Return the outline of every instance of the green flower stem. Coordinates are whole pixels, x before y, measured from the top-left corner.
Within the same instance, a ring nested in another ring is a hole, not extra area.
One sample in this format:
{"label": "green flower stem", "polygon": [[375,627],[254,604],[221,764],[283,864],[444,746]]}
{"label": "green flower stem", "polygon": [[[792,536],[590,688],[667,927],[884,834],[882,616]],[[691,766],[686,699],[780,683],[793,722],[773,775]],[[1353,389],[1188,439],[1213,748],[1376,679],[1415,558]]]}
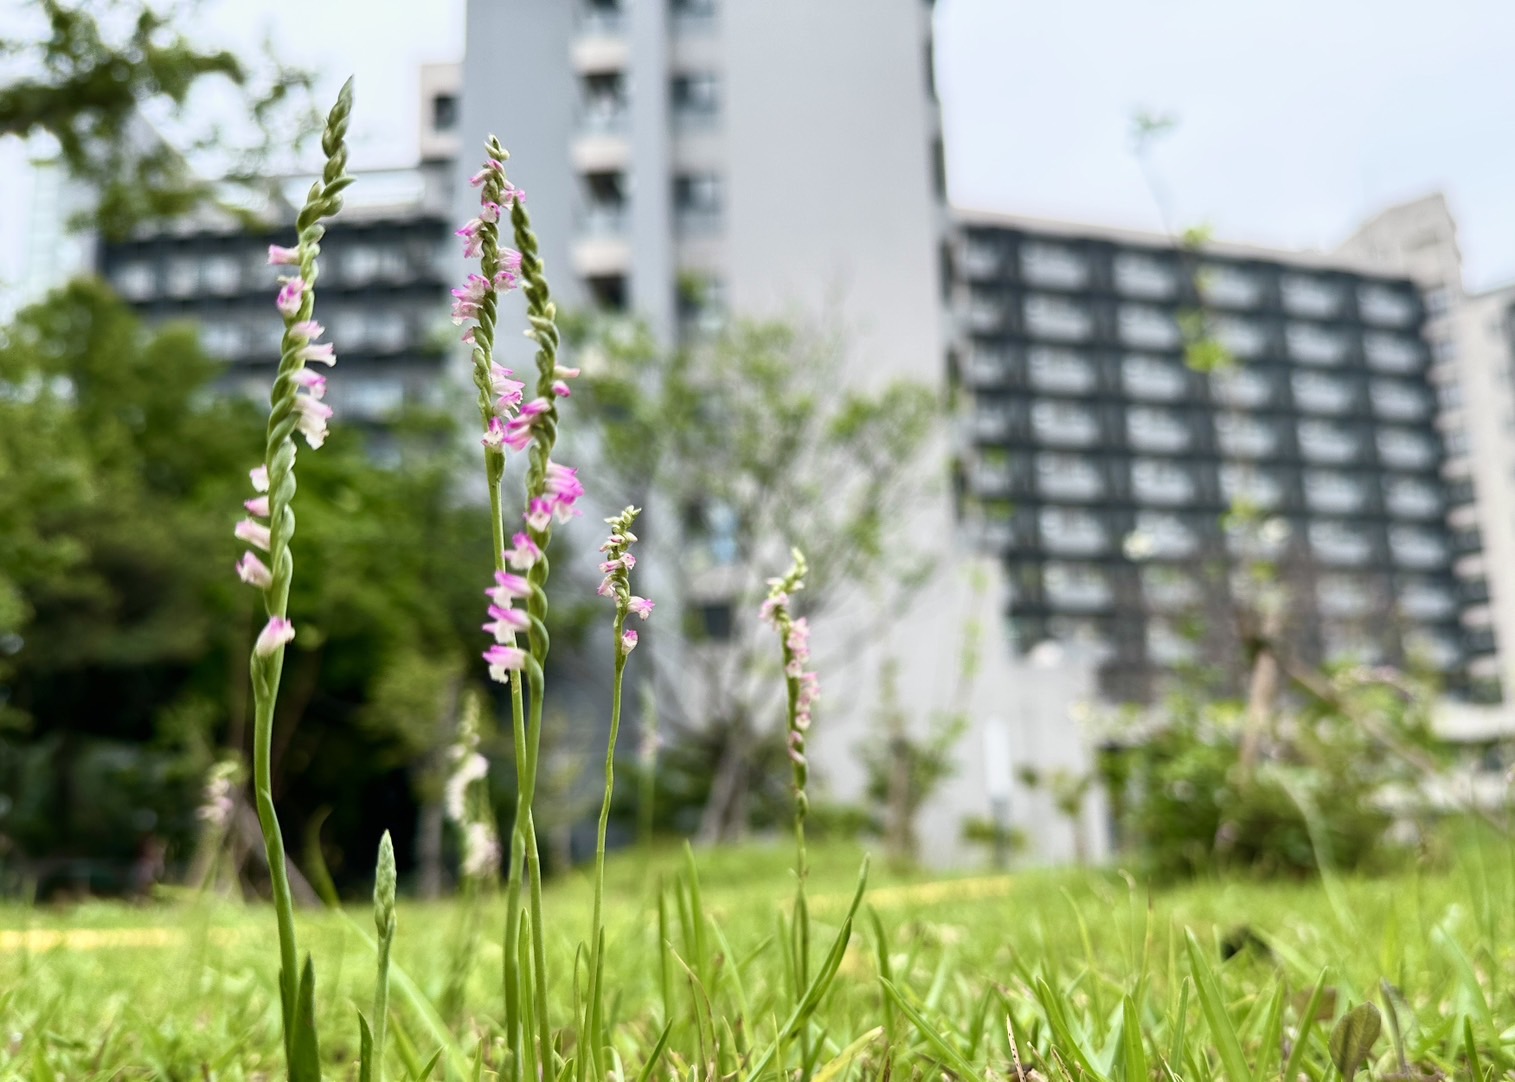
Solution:
{"label": "green flower stem", "polygon": [[[327,158],[321,179],[314,183],[297,218],[299,270],[306,287],[297,314],[286,316],[280,363],[270,395],[271,409],[267,428],[264,460],[269,474],[270,568],[273,580],[263,596],[268,616],[285,618],[293,575],[293,559],[290,546],[296,528],[292,503],[297,487],[295,476],[296,377],[304,365],[298,353],[307,341],[290,330],[294,323],[312,318],[318,268],[316,260],[325,231],[319,220],[337,213],[342,204],[341,193],[353,180],[346,173],[347,152],[345,138],[352,106],[352,79],[346,81],[328,118],[321,145]],[[282,1004],[286,1053],[290,1052],[299,979],[298,954],[285,849],[272,795],[271,752],[273,722],[284,657],[282,644],[266,657],[253,652],[251,670],[255,704],[253,778],[256,808],[271,877],[280,948]]]}
{"label": "green flower stem", "polygon": [[392,840],[387,829],[381,838],[374,891],[375,921],[378,938],[378,952],[373,1015],[373,1056],[371,1082],[383,1082],[383,1058],[387,1027],[390,951],[396,928],[395,906],[397,879]]}

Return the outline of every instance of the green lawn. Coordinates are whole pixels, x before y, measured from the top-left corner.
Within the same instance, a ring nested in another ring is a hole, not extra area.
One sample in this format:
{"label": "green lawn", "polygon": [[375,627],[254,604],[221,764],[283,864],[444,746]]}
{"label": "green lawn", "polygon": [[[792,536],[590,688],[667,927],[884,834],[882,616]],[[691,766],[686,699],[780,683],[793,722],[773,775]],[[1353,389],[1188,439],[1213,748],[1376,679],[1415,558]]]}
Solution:
{"label": "green lawn", "polygon": [[[1112,1078],[1278,1078],[1286,1054],[1298,1047],[1296,1070],[1316,1079],[1328,1075],[1327,1020],[1296,1040],[1312,988],[1327,973],[1316,1013],[1324,1019],[1366,999],[1393,1006],[1408,1073],[1472,1078],[1471,1051],[1483,1078],[1503,1078],[1515,1064],[1515,851],[1502,839],[1469,831],[1444,861],[1390,878],[1298,883],[1208,882],[1155,891],[1121,872],[1037,872],[938,880],[872,870],[864,912],[809,1038],[822,1065],[880,1026],[832,1077],[876,1077],[888,1058],[894,1070],[1004,1078],[1011,1066],[1005,1018],[1012,1020],[1022,1057],[1045,1074]],[[55,910],[0,909],[0,1078],[249,1078],[281,1076],[273,917],[267,908],[186,899],[143,909],[100,903]],[[682,879],[682,852],[619,856],[607,870],[609,984],[614,1046],[633,1078],[667,1018],[675,1022],[659,1071],[688,1077],[697,1062],[739,1075],[793,999],[776,943],[793,894],[789,847],[776,844],[700,854],[698,901]],[[423,1060],[444,1041],[455,1042],[455,1065],[472,1056],[482,1034],[485,1064],[495,1062],[493,1023],[501,1016],[501,900],[401,906],[395,959],[429,1009],[398,987],[392,998],[401,1039]],[[346,912],[302,915],[302,947],[314,956],[324,1053],[332,1077],[355,1077],[357,1010],[371,999],[373,955],[364,938],[374,927],[366,906]],[[562,1048],[573,1040],[568,1008],[576,947],[589,922],[588,880],[550,882],[545,897]],[[812,847],[811,908],[819,959],[845,915],[862,853],[846,846]],[[1402,1072],[1389,1024],[1369,1053],[1376,1077]],[[391,1077],[404,1078],[409,1048],[391,1048]],[[879,977],[885,963],[902,1002],[885,997]],[[672,950],[659,947],[659,884],[665,884],[662,928]],[[1195,935],[1199,969],[1189,956],[1184,929]]]}

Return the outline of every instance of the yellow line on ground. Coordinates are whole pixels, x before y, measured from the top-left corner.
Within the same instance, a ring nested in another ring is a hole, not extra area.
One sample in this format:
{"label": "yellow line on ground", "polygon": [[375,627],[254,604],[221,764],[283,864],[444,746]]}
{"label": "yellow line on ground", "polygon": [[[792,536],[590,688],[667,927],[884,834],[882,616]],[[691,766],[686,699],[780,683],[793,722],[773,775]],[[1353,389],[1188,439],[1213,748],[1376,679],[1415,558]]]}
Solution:
{"label": "yellow line on ground", "polygon": [[[0,930],[0,953],[23,952],[42,952],[57,949],[80,950],[161,947],[182,943],[188,938],[187,933],[178,928],[137,928],[133,929],[46,929]],[[209,931],[210,940],[218,946],[227,944],[238,937],[234,929],[213,929]]]}

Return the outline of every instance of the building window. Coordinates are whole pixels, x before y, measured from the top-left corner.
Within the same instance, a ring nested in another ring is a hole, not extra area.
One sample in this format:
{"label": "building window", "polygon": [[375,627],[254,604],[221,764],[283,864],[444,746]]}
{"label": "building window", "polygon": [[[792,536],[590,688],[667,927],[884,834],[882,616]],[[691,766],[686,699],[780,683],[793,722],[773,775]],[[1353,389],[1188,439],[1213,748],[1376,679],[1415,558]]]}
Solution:
{"label": "building window", "polygon": [[1141,580],[1143,596],[1149,606],[1169,610],[1190,606],[1199,602],[1203,595],[1202,585],[1190,575],[1175,568],[1156,565],[1141,568]]}
{"label": "building window", "polygon": [[1256,305],[1261,296],[1262,284],[1260,277],[1256,272],[1233,265],[1223,264],[1209,264],[1202,268],[1197,277],[1200,293],[1207,303],[1230,307],[1250,307]]}
{"label": "building window", "polygon": [[1438,317],[1446,314],[1450,309],[1450,291],[1445,287],[1436,287],[1425,291],[1424,300],[1428,315],[1432,317]]}
{"label": "building window", "polygon": [[992,277],[999,274],[1003,261],[1003,250],[997,237],[978,234],[969,234],[962,247],[961,258],[964,272],[969,278]]}
{"label": "building window", "polygon": [[713,20],[716,14],[717,6],[716,0],[670,0],[669,9],[672,17],[681,27],[709,22]]}
{"label": "building window", "polygon": [[1250,465],[1227,463],[1220,465],[1219,480],[1223,497],[1231,504],[1242,503],[1265,510],[1272,510],[1281,504],[1283,496],[1283,485],[1277,476]]}
{"label": "building window", "polygon": [[1075,554],[1093,554],[1104,550],[1106,546],[1105,531],[1099,519],[1090,512],[1070,508],[1050,507],[1041,509],[1039,516],[1039,524],[1044,543],[1050,550]]}
{"label": "building window", "polygon": [[1336,314],[1340,307],[1343,291],[1340,284],[1305,274],[1284,274],[1280,281],[1281,294],[1284,307],[1289,313],[1312,318],[1328,318]]}
{"label": "building window", "polygon": [[228,254],[216,254],[207,257],[202,268],[203,282],[208,291],[221,295],[236,292],[240,284],[239,262],[235,256]]}
{"label": "building window", "polygon": [[1389,530],[1389,544],[1396,562],[1402,565],[1423,569],[1440,565],[1447,559],[1448,553],[1444,542],[1435,534],[1420,527],[1404,525],[1392,525]]}
{"label": "building window", "polygon": [[385,352],[396,352],[401,350],[407,345],[407,320],[404,312],[386,308],[376,309],[366,316],[369,324],[368,331],[374,350]]}
{"label": "building window", "polygon": [[1036,456],[1036,469],[1038,490],[1044,495],[1056,499],[1093,499],[1102,495],[1104,486],[1100,471],[1092,461],[1073,455],[1054,453],[1041,453]]}
{"label": "building window", "polygon": [[1322,575],[1317,585],[1317,601],[1320,611],[1327,616],[1340,617],[1354,617],[1368,614],[1372,608],[1373,599],[1363,581],[1356,576],[1338,574]]}
{"label": "building window", "polygon": [[1348,513],[1358,511],[1366,501],[1367,489],[1363,482],[1352,476],[1326,471],[1306,470],[1304,476],[1304,488],[1306,500],[1313,510],[1335,513]]}
{"label": "building window", "polygon": [[675,75],[671,80],[670,93],[670,106],[676,123],[687,126],[702,126],[710,124],[719,114],[719,78],[714,72],[689,72]]}
{"label": "building window", "polygon": [[459,122],[459,100],[456,94],[449,93],[439,93],[432,98],[431,123],[433,130],[439,133],[447,133],[455,130]]}
{"label": "building window", "polygon": [[978,439],[984,441],[1002,441],[1009,435],[1011,426],[1009,410],[1003,402],[990,399],[979,399],[975,404],[973,419],[973,432]]}
{"label": "building window", "polygon": [[1461,408],[1463,401],[1461,387],[1457,381],[1448,381],[1436,385],[1436,394],[1439,407],[1444,410],[1455,410]]}
{"label": "building window", "polygon": [[1049,560],[1044,569],[1044,588],[1048,601],[1057,607],[1078,609],[1101,608],[1110,604],[1114,592],[1100,568],[1088,565]]}
{"label": "building window", "polygon": [[1197,655],[1197,647],[1193,639],[1171,625],[1168,621],[1155,619],[1148,622],[1145,629],[1147,653],[1152,662],[1159,665],[1177,665],[1193,661]]}
{"label": "building window", "polygon": [[1324,563],[1343,565],[1359,565],[1368,561],[1372,553],[1372,542],[1365,533],[1342,522],[1328,521],[1314,521],[1309,524],[1308,531],[1310,544],[1317,557]]}
{"label": "building window", "polygon": [[1053,400],[1038,400],[1032,406],[1032,423],[1034,432],[1038,439],[1049,444],[1084,446],[1096,443],[1099,438],[1099,426],[1095,414],[1090,410],[1072,403]]}
{"label": "building window", "polygon": [[1212,392],[1217,401],[1226,406],[1237,408],[1252,408],[1265,404],[1272,396],[1272,387],[1267,377],[1255,370],[1244,368],[1233,368],[1216,373],[1212,378]]}
{"label": "building window", "polygon": [[403,382],[396,378],[366,378],[346,381],[341,386],[338,404],[341,413],[368,420],[382,420],[395,414],[404,405],[405,391]]}
{"label": "building window", "polygon": [[192,255],[175,255],[169,259],[167,266],[166,291],[168,295],[176,297],[190,296],[198,292],[200,282],[199,263]]}
{"label": "building window", "polygon": [[143,300],[152,296],[156,289],[156,274],[154,266],[149,262],[140,260],[120,264],[112,276],[112,282],[119,295],[128,300]]}
{"label": "building window", "polygon": [[581,181],[584,201],[584,208],[580,227],[585,234],[600,236],[615,236],[624,232],[626,221],[625,176],[619,171],[598,171],[584,174]]}
{"label": "building window", "polygon": [[1290,376],[1294,399],[1299,408],[1308,412],[1339,414],[1348,410],[1354,397],[1354,391],[1351,383],[1316,372],[1308,371],[1296,371]]}
{"label": "building window", "polygon": [[1435,461],[1435,448],[1429,437],[1417,431],[1385,427],[1376,434],[1376,444],[1379,457],[1387,466],[1404,469],[1424,469]]}
{"label": "building window", "polygon": [[1414,299],[1407,290],[1369,283],[1365,283],[1358,288],[1359,311],[1365,322],[1385,326],[1402,327],[1413,319],[1416,307]]}
{"label": "building window", "polygon": [[1404,478],[1393,478],[1385,481],[1385,502],[1391,512],[1400,516],[1418,518],[1437,518],[1443,509],[1438,489],[1422,481]]}
{"label": "building window", "polygon": [[201,326],[200,333],[202,346],[209,353],[219,358],[226,359],[239,356],[245,351],[247,339],[245,325],[235,320],[225,319],[204,322]]}
{"label": "building window", "polygon": [[1390,380],[1374,380],[1371,386],[1370,394],[1375,411],[1382,417],[1394,420],[1418,420],[1429,411],[1429,403],[1423,393],[1413,385]]}
{"label": "building window", "polygon": [[602,275],[589,277],[584,280],[594,304],[599,308],[610,311],[626,311],[629,296],[624,275]]}
{"label": "building window", "polygon": [[1383,370],[1401,373],[1414,371],[1422,361],[1422,349],[1418,338],[1379,332],[1369,332],[1364,334],[1364,348],[1369,364]]}
{"label": "building window", "polygon": [[1024,313],[1027,331],[1032,334],[1056,340],[1082,340],[1091,336],[1093,328],[1093,318],[1083,304],[1066,298],[1037,294],[1028,294],[1024,302]]}
{"label": "building window", "polygon": [[1279,443],[1279,432],[1277,426],[1253,417],[1228,414],[1223,414],[1215,418],[1215,425],[1218,441],[1224,453],[1233,456],[1245,458],[1259,458],[1272,454]]}
{"label": "building window", "polygon": [[1456,360],[1457,352],[1454,336],[1448,335],[1436,335],[1431,340],[1431,348],[1434,359],[1439,362],[1448,363]]}
{"label": "building window", "polygon": [[680,276],[676,298],[677,314],[684,332],[700,335],[718,334],[726,322],[724,280],[714,274],[686,272]]}
{"label": "building window", "polygon": [[722,208],[722,186],[720,177],[713,173],[692,173],[679,175],[674,178],[673,205],[677,227],[683,232],[708,232],[716,230],[720,224]]}
{"label": "building window", "polygon": [[1089,271],[1088,260],[1082,253],[1063,245],[1037,241],[1026,241],[1022,246],[1020,256],[1022,274],[1026,281],[1038,286],[1068,289],[1078,289],[1087,283]]}
{"label": "building window", "polygon": [[1402,612],[1413,619],[1424,620],[1442,619],[1449,616],[1457,609],[1457,601],[1450,591],[1438,584],[1426,580],[1414,579],[1401,584],[1396,593],[1398,604]]}
{"label": "building window", "polygon": [[1143,354],[1128,354],[1123,359],[1121,369],[1123,383],[1128,394],[1134,398],[1160,400],[1173,400],[1183,397],[1187,388],[1187,371],[1177,364],[1162,358]]}
{"label": "building window", "polygon": [[620,132],[626,127],[629,113],[625,78],[622,72],[593,72],[582,77],[580,124],[584,129],[591,132]]}
{"label": "building window", "polygon": [[1037,346],[1030,349],[1028,363],[1030,384],[1039,390],[1075,394],[1086,392],[1094,388],[1096,381],[1095,369],[1091,361],[1074,350],[1054,347]]}
{"label": "building window", "polygon": [[1178,346],[1182,339],[1177,323],[1172,313],[1165,309],[1143,305],[1122,304],[1118,316],[1120,338],[1126,343],[1139,348],[1160,349],[1170,349]]}
{"label": "building window", "polygon": [[1116,286],[1119,291],[1130,296],[1151,299],[1165,299],[1174,295],[1177,285],[1177,273],[1171,263],[1149,254],[1133,252],[1120,252],[1115,256],[1114,273]]}
{"label": "building window", "polygon": [[1348,348],[1348,341],[1345,335],[1317,324],[1295,322],[1287,325],[1285,335],[1288,351],[1295,360],[1305,364],[1329,366],[1339,365],[1345,360]]}
{"label": "building window", "polygon": [[728,642],[732,637],[735,623],[732,603],[728,601],[715,601],[698,604],[697,609],[700,632],[703,639],[715,642]]}
{"label": "building window", "polygon": [[1127,414],[1128,437],[1132,446],[1144,451],[1173,452],[1185,450],[1189,446],[1191,435],[1183,417],[1170,411],[1149,407],[1134,407]]}
{"label": "building window", "polygon": [[1300,448],[1305,457],[1316,461],[1334,463],[1351,461],[1359,451],[1359,439],[1348,429],[1325,421],[1303,420],[1298,425],[1298,440]]}
{"label": "building window", "polygon": [[360,285],[368,283],[378,276],[382,262],[378,250],[371,245],[353,244],[346,248],[338,265],[340,282],[347,285]]}
{"label": "building window", "polygon": [[1134,533],[1142,539],[1142,546],[1151,557],[1170,559],[1188,557],[1198,550],[1199,538],[1196,532],[1177,516],[1169,513],[1150,511],[1143,511],[1138,514]]}
{"label": "building window", "polygon": [[1193,501],[1196,489],[1194,479],[1188,470],[1173,460],[1150,458],[1134,458],[1131,464],[1131,476],[1133,492],[1138,499],[1149,503],[1172,504],[1183,504]]}
{"label": "building window", "polygon": [[581,30],[591,33],[616,33],[621,29],[624,12],[621,0],[581,0],[580,17]]}

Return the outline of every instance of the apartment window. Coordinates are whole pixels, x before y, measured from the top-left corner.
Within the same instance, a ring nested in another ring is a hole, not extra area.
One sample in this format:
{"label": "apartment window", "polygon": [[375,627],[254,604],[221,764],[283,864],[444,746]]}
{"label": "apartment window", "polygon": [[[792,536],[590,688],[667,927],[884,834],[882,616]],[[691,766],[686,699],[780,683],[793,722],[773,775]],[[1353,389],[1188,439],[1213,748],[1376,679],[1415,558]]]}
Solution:
{"label": "apartment window", "polygon": [[1344,427],[1326,421],[1304,420],[1298,425],[1298,442],[1304,456],[1315,461],[1334,463],[1351,461],[1358,453],[1359,443],[1357,436]]}
{"label": "apartment window", "polygon": [[1324,563],[1331,564],[1357,565],[1367,562],[1372,553],[1371,539],[1361,530],[1341,522],[1331,521],[1314,521],[1309,524],[1308,533],[1310,544],[1317,557]]}
{"label": "apartment window", "polygon": [[1100,471],[1092,461],[1073,455],[1054,453],[1040,453],[1035,457],[1038,490],[1044,495],[1057,499],[1094,499],[1102,494],[1104,486]]}
{"label": "apartment window", "polygon": [[1135,533],[1142,538],[1149,555],[1159,558],[1183,558],[1191,555],[1198,549],[1199,539],[1197,532],[1176,515],[1163,512],[1143,511],[1138,514]]}
{"label": "apartment window", "polygon": [[1386,465],[1403,469],[1424,469],[1434,462],[1436,454],[1434,445],[1428,436],[1413,430],[1390,428],[1382,428],[1376,435],[1376,444],[1379,457]]}
{"label": "apartment window", "polygon": [[1271,510],[1279,506],[1283,498],[1283,484],[1276,475],[1253,466],[1226,462],[1220,466],[1219,477],[1222,494],[1229,504],[1242,503],[1266,510]]}
{"label": "apartment window", "polygon": [[1197,657],[1197,647],[1193,639],[1179,631],[1167,621],[1154,619],[1148,622],[1145,629],[1147,654],[1153,663],[1160,665],[1177,665],[1192,661]]}
{"label": "apartment window", "polygon": [[1450,309],[1450,291],[1445,287],[1435,287],[1424,292],[1424,299],[1428,315],[1432,317],[1438,317],[1447,313]]}
{"label": "apartment window", "polygon": [[1089,272],[1088,259],[1081,253],[1064,245],[1035,241],[1027,241],[1022,245],[1020,262],[1023,277],[1029,282],[1038,286],[1071,289],[1080,288],[1086,284]]}
{"label": "apartment window", "polygon": [[1436,487],[1419,480],[1404,478],[1396,478],[1385,481],[1385,502],[1391,512],[1400,516],[1418,518],[1433,518],[1440,515],[1442,508],[1441,498]]}
{"label": "apartment window", "polygon": [[1235,368],[1217,373],[1212,378],[1212,392],[1217,401],[1232,408],[1252,408],[1265,404],[1272,396],[1272,387],[1267,377],[1253,369]]}
{"label": "apartment window", "polygon": [[1100,520],[1090,512],[1072,508],[1048,507],[1040,510],[1039,523],[1044,545],[1053,551],[1085,555],[1098,553],[1106,547],[1106,535]]}
{"label": "apartment window", "polygon": [[581,124],[586,130],[594,132],[616,132],[624,129],[628,119],[628,107],[625,76],[620,72],[594,72],[583,77],[582,86]]}
{"label": "apartment window", "polygon": [[1039,390],[1076,394],[1092,390],[1097,382],[1093,364],[1088,358],[1071,349],[1038,346],[1031,349],[1028,357],[1030,383]]}
{"label": "apartment window", "polygon": [[1207,303],[1233,307],[1253,307],[1261,297],[1262,280],[1256,272],[1230,264],[1209,264],[1202,268],[1197,277],[1201,294]]}
{"label": "apartment window", "polygon": [[1436,394],[1438,405],[1442,410],[1455,410],[1461,408],[1463,401],[1461,385],[1455,381],[1447,381],[1436,386]]}
{"label": "apartment window", "polygon": [[355,244],[346,247],[338,264],[339,280],[345,285],[362,285],[372,280],[379,274],[381,261],[379,252],[371,245]]}
{"label": "apartment window", "polygon": [[713,19],[717,10],[717,0],[670,0],[669,10],[674,20],[679,23],[688,24],[707,22]]}
{"label": "apartment window", "polygon": [[332,331],[328,337],[343,350],[368,349],[371,323],[369,311],[349,305],[332,309],[326,319]]}
{"label": "apartment window", "polygon": [[431,103],[431,123],[433,130],[439,133],[447,133],[456,129],[460,119],[458,95],[449,93],[441,93],[434,96]]}
{"label": "apartment window", "polygon": [[1349,382],[1316,372],[1308,371],[1296,371],[1290,376],[1294,400],[1300,409],[1309,412],[1338,414],[1348,410],[1354,397],[1353,387]]}
{"label": "apartment window", "polygon": [[1253,417],[1223,414],[1215,418],[1215,427],[1218,440],[1224,453],[1237,457],[1256,458],[1272,454],[1280,441],[1277,425]]}
{"label": "apartment window", "polygon": [[621,29],[624,13],[621,0],[581,0],[580,23],[582,29],[591,33],[615,33]]}
{"label": "apartment window", "polygon": [[1196,488],[1194,480],[1189,471],[1172,459],[1136,458],[1131,462],[1131,476],[1133,492],[1139,500],[1150,503],[1171,504],[1184,504],[1193,501]]}
{"label": "apartment window", "polygon": [[1429,403],[1425,395],[1414,385],[1388,380],[1374,380],[1369,389],[1375,411],[1382,417],[1394,420],[1416,420],[1424,416],[1429,410]]}
{"label": "apartment window", "polygon": [[725,324],[726,312],[724,280],[712,274],[700,274],[686,273],[680,277],[676,299],[676,309],[681,324],[686,331],[698,334],[716,334]]}
{"label": "apartment window", "polygon": [[1361,579],[1350,575],[1333,574],[1322,576],[1317,585],[1317,604],[1322,614],[1334,617],[1354,617],[1368,614],[1373,607],[1370,592]]}
{"label": "apartment window", "polygon": [[1135,347],[1153,349],[1170,349],[1178,346],[1182,339],[1177,323],[1172,313],[1166,309],[1134,304],[1122,304],[1119,310],[1118,320],[1120,337],[1124,342]]}
{"label": "apartment window", "polygon": [[585,233],[593,235],[620,234],[625,228],[626,185],[624,173],[616,171],[602,171],[584,174],[582,180],[585,207],[581,228]]}
{"label": "apartment window", "polygon": [[1434,567],[1444,562],[1448,554],[1445,544],[1437,534],[1418,526],[1394,525],[1389,528],[1389,543],[1396,562],[1407,566],[1419,568]]}
{"label": "apartment window", "polygon": [[1368,283],[1364,283],[1358,290],[1359,311],[1365,322],[1387,326],[1402,326],[1411,321],[1415,313],[1415,301],[1407,290]]}
{"label": "apartment window", "polygon": [[1284,307],[1289,313],[1312,318],[1329,318],[1337,313],[1341,304],[1343,292],[1341,285],[1318,277],[1301,274],[1284,274],[1280,281],[1281,294]]}
{"label": "apartment window", "polygon": [[1366,501],[1367,490],[1364,482],[1349,475],[1325,471],[1307,470],[1304,475],[1304,489],[1307,502],[1313,510],[1337,513],[1348,513],[1358,511]]}
{"label": "apartment window", "polygon": [[969,277],[992,277],[998,274],[1003,262],[1003,250],[996,237],[970,234],[962,247],[962,264],[965,274]]}
{"label": "apartment window", "polygon": [[1007,437],[1010,431],[1010,414],[1005,404],[999,401],[980,399],[975,405],[973,417],[973,432],[978,439],[988,441],[999,441]]}
{"label": "apartment window", "polygon": [[715,173],[691,173],[678,175],[674,179],[673,201],[675,218],[679,229],[688,232],[707,232],[719,227],[722,208],[722,191],[721,178]]}
{"label": "apartment window", "polygon": [[711,72],[689,72],[675,75],[671,80],[670,93],[670,106],[676,123],[692,126],[708,124],[715,119],[719,112],[720,101],[718,76]]}
{"label": "apartment window", "polygon": [[201,325],[200,335],[202,346],[208,353],[221,358],[229,358],[241,355],[246,347],[247,338],[245,325],[237,321],[226,318],[207,322]]}
{"label": "apartment window", "polygon": [[1364,663],[1373,663],[1381,657],[1381,650],[1377,642],[1361,628],[1356,626],[1327,623],[1320,629],[1326,656],[1333,660],[1353,660]]}
{"label": "apartment window", "polygon": [[1039,400],[1034,403],[1032,409],[1032,424],[1035,435],[1043,442],[1062,445],[1084,446],[1096,443],[1099,438],[1099,426],[1096,416],[1091,410],[1072,403],[1052,400]]}
{"label": "apartment window", "polygon": [[1441,619],[1449,616],[1457,609],[1457,601],[1451,592],[1440,584],[1427,580],[1414,579],[1401,584],[1396,592],[1396,596],[1400,610],[1413,619],[1428,620]]}
{"label": "apartment window", "polygon": [[1437,335],[1432,338],[1430,344],[1433,357],[1437,362],[1448,363],[1456,359],[1457,353],[1455,339],[1450,335]]}
{"label": "apartment window", "polygon": [[1145,253],[1121,252],[1115,256],[1114,273],[1116,286],[1119,291],[1130,296],[1152,299],[1164,299],[1173,296],[1177,287],[1177,271],[1171,263]]}
{"label": "apartment window", "polygon": [[152,263],[142,260],[138,260],[121,264],[112,275],[112,282],[119,295],[128,300],[142,300],[151,297],[156,288],[156,272]]}
{"label": "apartment window", "polygon": [[1027,330],[1034,335],[1057,340],[1082,340],[1091,336],[1093,328],[1093,318],[1082,303],[1065,298],[1038,294],[1028,294],[1024,302],[1024,313]]}
{"label": "apartment window", "polygon": [[1045,566],[1043,577],[1045,593],[1051,603],[1062,608],[1101,608],[1107,606],[1113,598],[1113,591],[1105,576],[1098,567],[1082,564],[1050,560]]}
{"label": "apartment window", "polygon": [[170,258],[167,265],[166,291],[170,296],[181,297],[192,295],[198,291],[200,278],[198,261],[191,255],[177,255]]}
{"label": "apartment window", "polygon": [[406,346],[408,337],[408,326],[405,312],[387,308],[375,308],[367,314],[368,330],[374,350],[384,352],[398,352]]}
{"label": "apartment window", "polygon": [[1134,407],[1127,414],[1128,438],[1133,447],[1146,451],[1173,452],[1185,450],[1190,442],[1190,431],[1182,416],[1169,411],[1150,407]]}
{"label": "apartment window", "polygon": [[1364,334],[1364,347],[1369,365],[1383,370],[1402,373],[1414,371],[1423,359],[1419,338],[1380,332],[1369,332]]}
{"label": "apartment window", "polygon": [[586,285],[595,305],[600,308],[611,311],[625,311],[628,303],[628,294],[626,280],[623,275],[605,275],[586,278]]}
{"label": "apartment window", "polygon": [[1317,324],[1293,322],[1286,327],[1285,338],[1288,351],[1295,360],[1306,364],[1326,366],[1339,365],[1345,360],[1348,348],[1348,341],[1345,335]]}
{"label": "apartment window", "polygon": [[964,370],[965,378],[970,385],[976,387],[991,386],[999,383],[1005,378],[1007,371],[1007,356],[1002,346],[975,340],[969,349]]}
{"label": "apartment window", "polygon": [[378,420],[390,417],[404,405],[405,391],[403,382],[397,378],[370,378],[345,381],[340,387],[339,405],[342,413],[361,419]]}
{"label": "apartment window", "polygon": [[224,294],[235,292],[240,286],[239,262],[235,256],[228,254],[216,254],[207,257],[202,268],[203,281],[206,289],[213,293]]}
{"label": "apartment window", "polygon": [[1199,602],[1203,595],[1201,584],[1189,574],[1171,567],[1156,565],[1141,568],[1141,580],[1143,596],[1149,606],[1170,610],[1193,605]]}
{"label": "apartment window", "polygon": [[1217,340],[1236,356],[1246,358],[1259,356],[1267,348],[1268,336],[1266,328],[1257,321],[1235,316],[1219,316],[1214,321],[1214,333]]}
{"label": "apartment window", "polygon": [[1123,383],[1128,394],[1134,398],[1161,400],[1172,400],[1182,398],[1187,388],[1187,371],[1180,365],[1160,357],[1142,354],[1128,354],[1123,359],[1121,369]]}
{"label": "apartment window", "polygon": [[1423,660],[1430,663],[1433,667],[1443,670],[1449,669],[1458,663],[1461,658],[1461,652],[1457,644],[1444,636],[1435,634],[1419,629],[1413,629],[1404,635],[1405,648],[1415,661]]}

